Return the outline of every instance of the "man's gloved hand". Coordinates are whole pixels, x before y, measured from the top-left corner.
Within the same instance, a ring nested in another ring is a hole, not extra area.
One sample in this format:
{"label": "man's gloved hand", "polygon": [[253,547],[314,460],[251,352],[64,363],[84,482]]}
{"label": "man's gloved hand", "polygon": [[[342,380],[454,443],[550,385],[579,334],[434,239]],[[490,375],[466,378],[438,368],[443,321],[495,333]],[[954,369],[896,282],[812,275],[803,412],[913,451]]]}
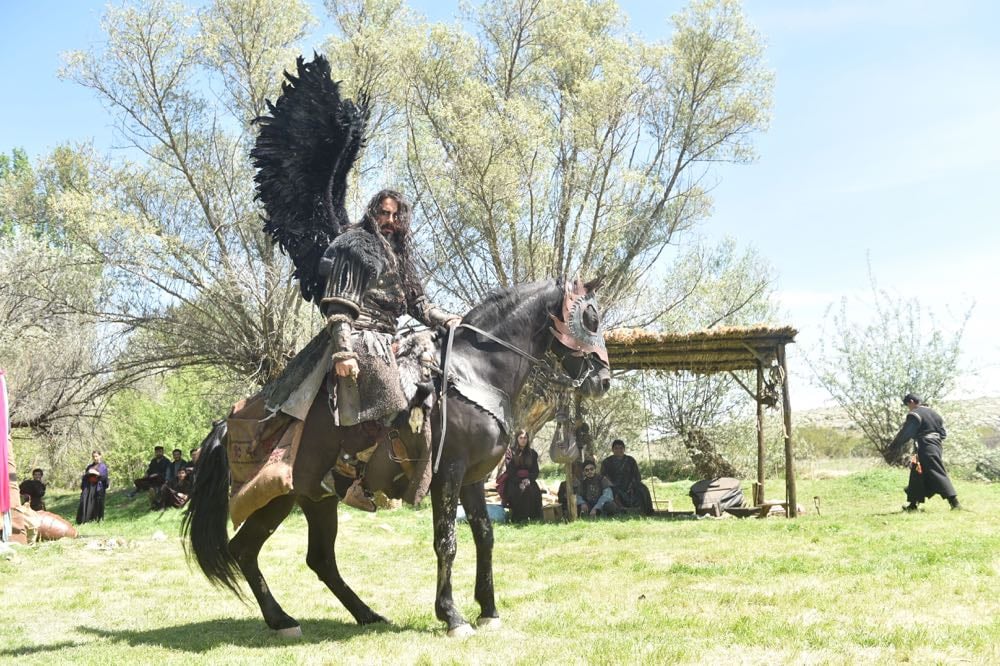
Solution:
{"label": "man's gloved hand", "polygon": [[356,359],[352,359],[340,360],[335,363],[335,371],[338,377],[351,377],[356,379],[359,374],[359,367]]}

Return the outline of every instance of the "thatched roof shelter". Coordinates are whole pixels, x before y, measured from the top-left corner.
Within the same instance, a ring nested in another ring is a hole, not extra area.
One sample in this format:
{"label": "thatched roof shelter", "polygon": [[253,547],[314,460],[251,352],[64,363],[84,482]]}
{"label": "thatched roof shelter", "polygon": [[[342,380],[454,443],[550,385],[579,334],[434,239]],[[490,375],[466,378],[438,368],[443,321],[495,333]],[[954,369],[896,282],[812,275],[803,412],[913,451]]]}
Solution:
{"label": "thatched roof shelter", "polygon": [[660,333],[643,329],[624,328],[606,331],[605,338],[612,370],[640,370],[685,371],[697,374],[709,374],[742,370],[756,370],[756,388],[749,387],[734,374],[734,378],[757,403],[758,462],[757,481],[754,485],[754,505],[762,507],[762,514],[767,508],[764,504],[764,446],[763,431],[764,406],[776,406],[780,398],[784,422],[786,485],[785,514],[793,518],[797,513],[791,416],[785,346],[793,342],[798,330],[788,326],[762,325],[740,327],[723,327],[684,333]]}
{"label": "thatched roof shelter", "polygon": [[683,333],[658,333],[644,329],[628,328],[613,329],[604,335],[613,369],[651,369],[671,371],[687,371],[697,374],[709,374],[728,371],[756,369],[761,362],[767,367],[776,362],[778,348],[794,341],[797,331],[789,326],[778,327],[763,325],[742,327],[723,327]]}

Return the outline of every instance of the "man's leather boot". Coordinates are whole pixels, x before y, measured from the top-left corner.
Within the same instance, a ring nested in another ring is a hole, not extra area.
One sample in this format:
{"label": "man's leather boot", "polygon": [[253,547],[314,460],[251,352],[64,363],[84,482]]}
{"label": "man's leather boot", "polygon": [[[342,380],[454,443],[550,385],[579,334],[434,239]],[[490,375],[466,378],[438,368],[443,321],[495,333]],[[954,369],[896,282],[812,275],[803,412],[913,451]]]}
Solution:
{"label": "man's leather boot", "polygon": [[348,489],[345,494],[343,500],[347,505],[360,510],[368,512],[376,512],[376,506],[374,500],[366,492],[361,483],[361,479],[357,479]]}

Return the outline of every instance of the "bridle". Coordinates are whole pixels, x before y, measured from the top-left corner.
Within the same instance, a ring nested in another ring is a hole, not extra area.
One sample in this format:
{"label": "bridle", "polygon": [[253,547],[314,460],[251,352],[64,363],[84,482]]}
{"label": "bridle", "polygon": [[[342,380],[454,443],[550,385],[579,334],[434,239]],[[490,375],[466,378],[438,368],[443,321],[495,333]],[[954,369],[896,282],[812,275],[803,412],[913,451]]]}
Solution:
{"label": "bridle", "polygon": [[[577,390],[593,373],[598,371],[597,365],[603,360],[597,350],[590,350],[587,342],[576,344],[563,332],[568,327],[564,320],[550,314],[556,326],[549,329],[553,337],[553,342],[560,342],[566,351],[563,355],[558,354],[549,346],[544,359],[540,359],[518,347],[490,333],[471,324],[461,323],[449,328],[445,350],[440,394],[441,416],[441,425],[436,458],[432,472],[437,473],[440,465],[447,425],[447,398],[452,350],[456,329],[464,328],[484,337],[528,361],[530,365],[530,371],[537,385],[556,388],[558,393],[567,393]],[[572,377],[563,366],[563,361],[566,355],[581,356],[583,360],[577,377]],[[571,311],[574,300],[579,298],[580,294],[573,294],[582,287],[578,280],[571,291],[567,286],[563,309],[564,316]],[[601,343],[603,347],[603,333],[599,330],[596,334],[601,336]],[[550,358],[555,359],[556,363],[548,362]]]}
{"label": "bridle", "polygon": [[530,362],[532,376],[545,386],[553,386],[563,390],[577,390],[596,370],[596,366],[600,361],[595,361],[596,355],[589,353],[583,355],[583,360],[579,374],[574,378],[562,365],[565,356],[574,354],[567,349],[566,353],[559,355],[550,347],[547,351],[544,358],[540,359],[514,345],[470,324],[460,323],[449,330],[449,334],[446,349],[444,369],[445,377],[447,374],[454,333],[457,328],[465,328],[494,342]]}

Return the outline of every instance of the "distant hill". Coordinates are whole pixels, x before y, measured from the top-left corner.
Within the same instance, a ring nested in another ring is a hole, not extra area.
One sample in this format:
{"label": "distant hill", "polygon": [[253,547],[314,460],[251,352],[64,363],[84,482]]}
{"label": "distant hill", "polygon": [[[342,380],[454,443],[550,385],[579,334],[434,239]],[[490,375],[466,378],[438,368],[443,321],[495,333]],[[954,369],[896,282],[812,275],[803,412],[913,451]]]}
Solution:
{"label": "distant hill", "polygon": [[[982,397],[973,399],[945,401],[934,407],[943,414],[947,425],[949,412],[954,413],[960,411],[969,415],[975,424],[1000,429],[1000,397]],[[837,407],[799,411],[793,415],[795,425],[809,425],[847,431],[855,429],[844,410]]]}

